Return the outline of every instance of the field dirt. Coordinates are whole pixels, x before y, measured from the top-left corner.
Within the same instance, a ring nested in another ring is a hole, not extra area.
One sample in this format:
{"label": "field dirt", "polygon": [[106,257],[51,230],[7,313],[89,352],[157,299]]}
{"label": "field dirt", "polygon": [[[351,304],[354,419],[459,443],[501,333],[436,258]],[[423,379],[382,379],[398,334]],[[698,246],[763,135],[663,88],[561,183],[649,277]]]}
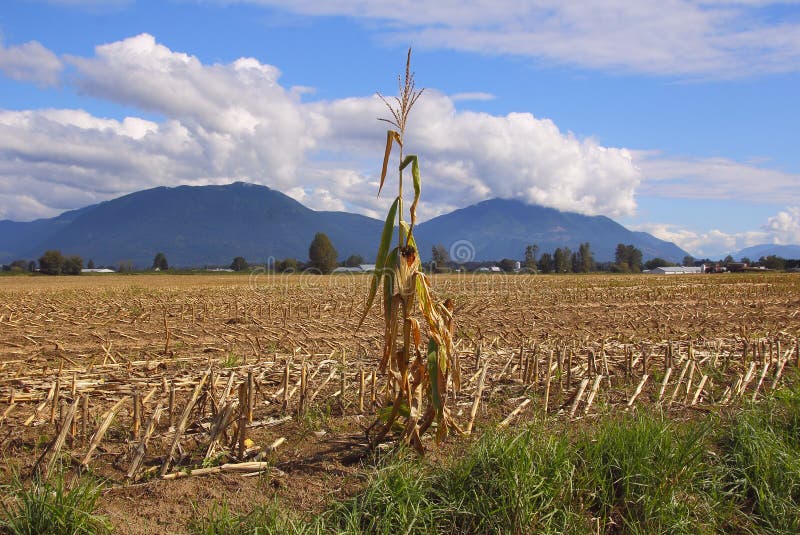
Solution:
{"label": "field dirt", "polygon": [[[121,533],[184,533],[189,519],[224,501],[239,512],[275,499],[305,514],[320,511],[332,500],[352,495],[362,485],[373,456],[366,449],[366,433],[383,401],[385,378],[376,372],[384,328],[376,305],[361,330],[355,331],[370,281],[368,276],[285,276],[257,273],[246,275],[113,275],[69,277],[0,277],[0,483],[7,482],[15,471],[26,477],[65,466],[69,472],[90,471],[107,482],[100,506]],[[461,359],[461,390],[448,401],[463,428],[469,420],[482,370],[486,371],[473,434],[499,422],[510,426],[543,414],[576,422],[655,403],[679,417],[694,416],[760,396],[797,372],[800,361],[800,275],[767,273],[742,275],[618,276],[452,275],[431,277],[435,293],[455,300],[456,347]],[[453,437],[440,447],[425,439],[432,458],[454,452],[470,437]],[[187,477],[191,469],[213,472]]]}

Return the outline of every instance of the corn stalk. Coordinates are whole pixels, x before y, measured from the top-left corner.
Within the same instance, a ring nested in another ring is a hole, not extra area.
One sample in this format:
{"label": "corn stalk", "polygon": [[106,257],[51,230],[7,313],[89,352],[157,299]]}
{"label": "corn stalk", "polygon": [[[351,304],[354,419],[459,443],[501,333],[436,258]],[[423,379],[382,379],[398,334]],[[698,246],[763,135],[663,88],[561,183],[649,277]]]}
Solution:
{"label": "corn stalk", "polygon": [[[387,374],[387,404],[379,413],[378,421],[369,429],[378,428],[371,440],[373,447],[393,429],[401,430],[401,440],[422,452],[421,436],[435,423],[437,443],[451,430],[462,432],[451,417],[447,404],[449,387],[460,389],[459,361],[453,346],[453,304],[449,299],[442,303],[435,301],[428,277],[421,271],[419,255],[413,232],[416,222],[416,211],[421,191],[419,160],[415,154],[404,155],[404,137],[408,116],[414,104],[424,91],[415,89],[414,77],[410,70],[411,49],[409,49],[404,77],[398,77],[400,95],[390,100],[378,94],[391,113],[391,118],[381,120],[393,126],[388,131],[378,194],[383,188],[393,150],[396,144],[398,154],[398,194],[390,208],[384,224],[366,305],[359,323],[359,329],[383,285],[384,345],[378,371]],[[403,217],[403,172],[410,167],[414,196],[409,211],[409,222]],[[393,231],[397,225],[397,245],[391,249]],[[424,328],[414,314],[417,310],[424,320]],[[427,343],[423,346],[422,331],[427,331]]]}

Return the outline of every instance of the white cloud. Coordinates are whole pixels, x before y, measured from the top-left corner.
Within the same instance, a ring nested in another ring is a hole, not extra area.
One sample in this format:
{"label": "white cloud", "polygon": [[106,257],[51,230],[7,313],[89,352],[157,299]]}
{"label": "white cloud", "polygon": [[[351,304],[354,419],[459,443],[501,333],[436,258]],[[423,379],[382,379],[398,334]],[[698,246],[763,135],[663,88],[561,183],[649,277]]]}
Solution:
{"label": "white cloud", "polygon": [[[628,150],[602,147],[592,139],[580,140],[570,134],[563,134],[551,120],[537,118],[528,113],[513,113],[503,116],[472,112],[459,112],[451,99],[435,91],[427,91],[413,112],[411,124],[407,133],[407,150],[420,155],[426,206],[420,215],[425,218],[433,217],[441,206],[462,206],[492,197],[513,198],[566,210],[590,214],[620,215],[633,213],[635,209],[634,192],[641,177]],[[353,98],[334,102],[318,103],[312,106],[329,119],[330,131],[320,142],[335,151],[375,155],[371,167],[378,171],[384,135],[382,123],[375,124],[374,117],[388,114],[378,98]],[[414,122],[413,117],[425,118]]]}
{"label": "white cloud", "polygon": [[315,210],[330,211],[345,211],[345,206],[342,200],[332,194],[331,191],[323,187],[305,189],[304,187],[298,186],[285,191],[286,194],[306,206]]}
{"label": "white cloud", "polygon": [[313,0],[228,0],[232,2],[276,6],[297,14],[324,16],[347,16],[367,21],[384,36],[401,43],[413,42],[417,46],[462,50],[484,54],[508,54],[526,56],[542,61],[597,69],[695,77],[738,77],[761,73],[796,72],[800,67],[800,23],[771,21],[764,10],[772,5],[791,4],[783,1],[629,0],[592,0],[577,2],[563,2],[551,0],[442,0],[435,2],[408,0],[338,0],[333,3]]}
{"label": "white cloud", "polygon": [[0,70],[7,76],[16,80],[33,82],[44,86],[57,85],[63,67],[62,63],[56,55],[37,41],[31,41],[20,45],[5,47],[0,42]]}
{"label": "white cloud", "polygon": [[[224,183],[239,179],[265,184],[291,194],[314,208],[332,210],[347,209],[374,216],[384,214],[391,192],[376,200],[377,182],[385,137],[385,124],[374,119],[387,113],[375,96],[303,103],[294,89],[281,87],[278,68],[247,57],[227,64],[204,64],[196,57],[160,46],[152,35],[144,34],[97,47],[92,57],[66,57],[75,70],[74,83],[88,95],[152,112],[164,118],[159,123],[129,116],[123,120],[100,118],[81,110],[0,111],[0,176],[7,178],[2,203],[11,218],[28,218],[158,185]],[[426,219],[450,209],[493,197],[515,198],[588,214],[629,215],[635,208],[633,195],[641,177],[628,150],[602,147],[592,139],[582,140],[561,131],[553,122],[524,112],[501,116],[457,110],[453,99],[430,89],[416,105],[407,134],[407,148],[420,154],[425,192],[419,214]],[[45,208],[18,210],[11,194],[34,194]]]}
{"label": "white cloud", "polygon": [[152,35],[144,34],[124,40],[96,47],[96,55],[90,58],[71,57],[67,60],[77,68],[78,86],[88,94],[159,113],[175,123],[185,136],[184,155],[189,156],[194,151],[195,178],[219,179],[246,176],[257,182],[269,181],[277,187],[287,187],[294,183],[298,166],[304,161],[308,151],[314,148],[317,130],[324,127],[323,119],[307,112],[296,96],[278,83],[279,69],[250,58],[241,58],[230,64],[203,65],[196,57],[172,51],[156,42]]}
{"label": "white cloud", "polygon": [[773,243],[780,244],[800,244],[800,206],[788,207],[787,210],[779,212],[776,216],[769,218],[768,222],[765,229],[772,234],[774,238]]}
{"label": "white cloud", "polygon": [[716,229],[700,232],[683,227],[679,225],[658,223],[650,223],[631,227],[636,230],[648,232],[661,239],[673,242],[696,257],[708,257],[713,259],[750,246],[769,242],[769,233],[761,231],[752,231],[737,233],[727,233]]}
{"label": "white cloud", "polygon": [[800,190],[797,186],[800,182],[800,174],[786,172],[750,163],[744,163],[725,158],[676,158],[664,157],[656,152],[634,152],[635,163],[642,169],[644,178],[638,194],[643,195],[663,197],[721,199],[736,199],[768,203],[800,203]]}
{"label": "white cloud", "polygon": [[729,253],[734,253],[747,247],[763,244],[800,244],[800,207],[787,207],[787,209],[768,219],[767,223],[757,230],[734,233],[728,233],[715,229],[702,232],[688,229],[679,225],[656,223],[638,225],[635,229],[648,232],[661,239],[674,242],[682,248],[699,257],[717,258]]}
{"label": "white cloud", "polygon": [[489,101],[493,100],[497,97],[491,93],[481,92],[463,92],[450,95],[450,99],[455,102],[468,101]]}

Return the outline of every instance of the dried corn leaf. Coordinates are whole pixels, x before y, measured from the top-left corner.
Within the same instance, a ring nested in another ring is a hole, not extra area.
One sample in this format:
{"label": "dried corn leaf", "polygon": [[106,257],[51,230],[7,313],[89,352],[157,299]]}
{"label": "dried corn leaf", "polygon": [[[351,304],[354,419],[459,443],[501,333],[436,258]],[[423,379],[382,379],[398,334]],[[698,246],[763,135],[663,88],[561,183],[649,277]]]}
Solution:
{"label": "dried corn leaf", "polygon": [[396,141],[402,147],[402,142],[400,134],[396,131],[392,130],[387,130],[387,136],[385,152],[382,168],[379,187],[378,196],[379,196],[383,186],[387,172],[389,158],[390,158],[393,142]]}

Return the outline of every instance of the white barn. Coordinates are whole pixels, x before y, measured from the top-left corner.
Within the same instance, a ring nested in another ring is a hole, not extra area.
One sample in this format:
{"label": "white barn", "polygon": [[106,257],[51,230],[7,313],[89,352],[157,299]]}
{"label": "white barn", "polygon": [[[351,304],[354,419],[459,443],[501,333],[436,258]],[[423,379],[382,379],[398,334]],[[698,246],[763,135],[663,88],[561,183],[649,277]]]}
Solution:
{"label": "white barn", "polygon": [[659,267],[643,272],[648,274],[663,275],[694,274],[704,273],[704,266],[667,266],[665,267]]}

